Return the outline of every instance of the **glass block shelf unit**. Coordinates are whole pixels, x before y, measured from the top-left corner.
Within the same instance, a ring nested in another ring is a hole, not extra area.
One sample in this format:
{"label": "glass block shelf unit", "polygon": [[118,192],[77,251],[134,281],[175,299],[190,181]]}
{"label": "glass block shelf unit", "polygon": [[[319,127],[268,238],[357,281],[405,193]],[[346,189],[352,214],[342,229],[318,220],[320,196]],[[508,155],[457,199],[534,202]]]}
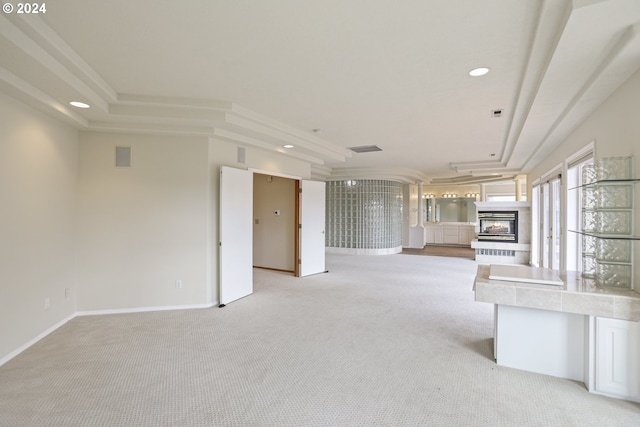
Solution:
{"label": "glass block shelf unit", "polygon": [[634,187],[640,180],[632,178],[633,164],[633,157],[602,158],[593,165],[583,166],[582,177],[582,227],[578,233],[582,235],[582,268],[584,277],[593,278],[598,285],[620,288],[633,289],[633,253],[634,241],[640,241],[640,236],[634,235]]}

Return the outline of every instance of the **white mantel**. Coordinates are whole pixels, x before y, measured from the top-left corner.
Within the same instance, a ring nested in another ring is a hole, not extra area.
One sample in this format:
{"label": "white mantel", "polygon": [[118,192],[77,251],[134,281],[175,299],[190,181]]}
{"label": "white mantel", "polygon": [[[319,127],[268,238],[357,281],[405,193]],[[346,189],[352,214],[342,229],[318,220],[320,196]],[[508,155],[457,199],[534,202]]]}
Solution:
{"label": "white mantel", "polygon": [[484,202],[478,201],[474,203],[478,209],[495,209],[500,210],[525,209],[531,209],[531,203],[527,201],[496,201]]}

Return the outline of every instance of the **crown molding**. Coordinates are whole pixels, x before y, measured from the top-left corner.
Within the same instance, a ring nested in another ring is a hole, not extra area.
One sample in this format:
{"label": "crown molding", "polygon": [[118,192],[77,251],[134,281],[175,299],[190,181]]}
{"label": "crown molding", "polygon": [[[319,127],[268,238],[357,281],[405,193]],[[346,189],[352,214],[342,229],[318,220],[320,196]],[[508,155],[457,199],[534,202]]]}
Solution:
{"label": "crown molding", "polygon": [[[36,62],[43,71],[38,78],[39,87],[27,77],[21,78],[4,68],[0,68],[0,85],[6,93],[80,129],[102,132],[125,132],[155,134],[174,134],[216,137],[245,146],[250,146],[321,165],[327,161],[344,162],[352,152],[308,132],[293,127],[229,101],[223,100],[151,96],[127,93],[119,94],[38,16],[21,17],[14,15],[0,15],[0,36],[16,47],[23,61]],[[56,99],[55,93],[59,98],[61,93],[78,95],[91,106],[91,111],[85,112],[76,111],[68,106],[67,102],[72,99]],[[54,82],[63,83],[61,87],[47,94],[47,90]],[[284,144],[294,144],[294,149],[283,149]]]}
{"label": "crown molding", "polygon": [[333,168],[330,175],[326,180],[360,179],[379,179],[396,181],[409,184],[424,182],[428,181],[428,177],[421,172],[413,169],[403,168]]}
{"label": "crown molding", "polygon": [[76,113],[66,105],[59,102],[55,99],[6,69],[0,66],[0,88],[6,93],[44,112],[73,126],[87,128],[89,123],[88,120]]}

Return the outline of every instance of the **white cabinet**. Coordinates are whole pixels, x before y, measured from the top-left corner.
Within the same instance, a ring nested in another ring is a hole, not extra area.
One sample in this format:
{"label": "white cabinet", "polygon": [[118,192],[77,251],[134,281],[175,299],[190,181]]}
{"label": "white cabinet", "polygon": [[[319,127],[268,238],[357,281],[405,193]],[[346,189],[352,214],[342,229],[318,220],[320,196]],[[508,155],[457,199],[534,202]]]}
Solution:
{"label": "white cabinet", "polygon": [[425,226],[425,241],[427,244],[431,244],[435,243],[435,227],[433,226]]}
{"label": "white cabinet", "polygon": [[458,244],[465,245],[470,245],[473,238],[474,233],[474,229],[471,227],[460,227],[459,232],[458,240]]}
{"label": "white cabinet", "polygon": [[595,334],[595,392],[640,402],[640,380],[639,375],[640,353],[639,349],[640,341],[640,329],[638,322],[596,317]]}
{"label": "white cabinet", "polygon": [[446,244],[458,244],[459,236],[459,227],[457,226],[443,226],[443,242]]}
{"label": "white cabinet", "polygon": [[475,237],[475,226],[464,223],[435,223],[425,223],[425,240],[426,244],[464,245],[466,246],[470,246],[471,242]]}
{"label": "white cabinet", "polygon": [[443,236],[443,231],[442,227],[435,227],[434,230],[434,239],[433,243],[438,244],[442,244],[444,243]]}

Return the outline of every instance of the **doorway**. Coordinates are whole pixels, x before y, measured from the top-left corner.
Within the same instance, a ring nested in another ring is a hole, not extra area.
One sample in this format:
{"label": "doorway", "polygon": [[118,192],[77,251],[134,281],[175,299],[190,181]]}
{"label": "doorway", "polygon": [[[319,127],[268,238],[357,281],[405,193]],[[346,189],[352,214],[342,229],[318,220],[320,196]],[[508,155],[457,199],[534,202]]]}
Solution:
{"label": "doorway", "polygon": [[[325,272],[325,182],[302,180],[280,175],[268,175],[261,171],[245,170],[223,166],[220,170],[220,181],[219,274],[220,306],[253,293],[252,271],[254,264],[254,243],[253,228],[257,219],[260,226],[261,218],[254,218],[254,195],[259,192],[254,190],[254,174],[263,175],[265,180],[272,176],[271,183],[275,177],[288,179],[293,186],[293,209],[271,206],[266,218],[282,216],[286,211],[293,214],[294,220],[288,224],[293,230],[294,239],[281,240],[283,247],[292,247],[294,256],[288,251],[289,261],[281,270],[291,271],[299,277]],[[281,243],[267,238],[262,246],[268,249],[278,247]]]}
{"label": "doorway", "polygon": [[290,178],[254,173],[253,178],[253,267],[296,273],[297,259],[297,193],[298,181]]}

